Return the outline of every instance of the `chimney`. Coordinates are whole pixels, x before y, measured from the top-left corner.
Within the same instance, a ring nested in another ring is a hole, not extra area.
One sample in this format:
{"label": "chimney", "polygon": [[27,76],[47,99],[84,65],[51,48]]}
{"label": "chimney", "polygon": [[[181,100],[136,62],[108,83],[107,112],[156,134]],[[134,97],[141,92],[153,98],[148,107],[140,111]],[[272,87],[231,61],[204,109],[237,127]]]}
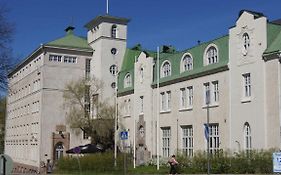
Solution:
{"label": "chimney", "polygon": [[68,35],[73,34],[73,30],[76,28],[72,26],[68,26],[65,30],[66,34]]}

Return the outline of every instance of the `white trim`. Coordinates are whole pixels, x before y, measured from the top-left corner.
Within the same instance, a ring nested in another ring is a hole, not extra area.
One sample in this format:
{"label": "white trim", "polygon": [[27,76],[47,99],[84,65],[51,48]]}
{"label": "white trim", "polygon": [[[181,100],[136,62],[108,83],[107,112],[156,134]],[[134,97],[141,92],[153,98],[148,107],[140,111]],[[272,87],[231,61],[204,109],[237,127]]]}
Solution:
{"label": "white trim", "polygon": [[[203,58],[203,65],[205,66],[209,65],[219,63],[219,50],[216,44],[212,43],[210,44],[205,48]],[[207,51],[212,47],[214,47],[216,49],[217,53],[217,62],[211,63],[209,64],[208,62]]]}

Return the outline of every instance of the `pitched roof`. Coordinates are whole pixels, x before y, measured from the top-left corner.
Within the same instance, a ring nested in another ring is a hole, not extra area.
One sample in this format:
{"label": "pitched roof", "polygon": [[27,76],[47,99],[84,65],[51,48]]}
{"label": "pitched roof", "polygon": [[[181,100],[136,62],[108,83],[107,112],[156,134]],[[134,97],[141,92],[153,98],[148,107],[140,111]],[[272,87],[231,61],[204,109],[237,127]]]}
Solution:
{"label": "pitched roof", "polygon": [[264,52],[264,55],[266,55],[280,51],[281,51],[281,25],[270,23],[268,23],[267,26],[267,48]]}
{"label": "pitched roof", "polygon": [[92,49],[88,44],[87,39],[83,37],[79,37],[77,36],[73,33],[74,27],[69,26],[65,31],[66,31],[66,35],[65,36],[47,43],[43,45],[48,46],[50,46],[66,48],[71,49],[76,49],[88,51],[92,51]]}
{"label": "pitched roof", "polygon": [[245,10],[240,10],[238,17],[238,18],[245,12],[249,13],[253,15],[255,19],[257,18],[264,17],[264,14],[262,13],[249,10],[247,10],[243,9]]}

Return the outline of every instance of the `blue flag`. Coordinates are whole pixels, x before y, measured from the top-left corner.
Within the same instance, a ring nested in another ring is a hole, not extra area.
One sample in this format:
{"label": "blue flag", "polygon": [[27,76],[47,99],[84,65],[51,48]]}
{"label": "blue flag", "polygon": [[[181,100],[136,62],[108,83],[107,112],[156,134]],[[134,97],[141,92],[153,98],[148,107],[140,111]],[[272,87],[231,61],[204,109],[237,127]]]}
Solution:
{"label": "blue flag", "polygon": [[205,138],[208,142],[209,138],[209,128],[208,124],[204,124],[204,132]]}

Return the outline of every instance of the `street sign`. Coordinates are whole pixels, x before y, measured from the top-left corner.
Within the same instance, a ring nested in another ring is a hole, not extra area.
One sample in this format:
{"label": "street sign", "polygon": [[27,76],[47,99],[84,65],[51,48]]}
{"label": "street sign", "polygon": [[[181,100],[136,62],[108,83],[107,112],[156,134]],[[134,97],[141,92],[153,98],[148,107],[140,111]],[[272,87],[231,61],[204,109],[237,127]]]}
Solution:
{"label": "street sign", "polygon": [[120,134],[120,139],[123,140],[127,140],[128,138],[128,132],[126,131],[122,131]]}
{"label": "street sign", "polygon": [[281,152],[276,152],[274,153],[273,154],[273,172],[276,173],[280,173],[281,171]]}

